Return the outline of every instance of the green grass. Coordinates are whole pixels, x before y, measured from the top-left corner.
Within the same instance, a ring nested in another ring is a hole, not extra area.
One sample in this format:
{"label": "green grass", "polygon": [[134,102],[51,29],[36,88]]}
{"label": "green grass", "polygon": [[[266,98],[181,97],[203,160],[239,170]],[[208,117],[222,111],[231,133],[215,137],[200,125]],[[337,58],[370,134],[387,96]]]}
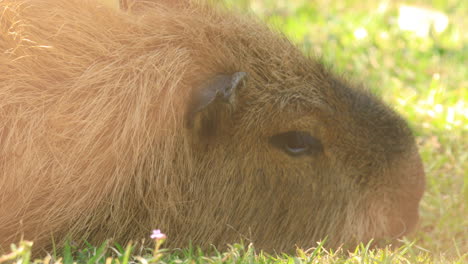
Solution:
{"label": "green grass", "polygon": [[[357,81],[361,81],[382,97],[408,120],[417,136],[427,175],[427,190],[421,205],[421,222],[417,232],[408,238],[408,242],[398,249],[369,250],[364,244],[353,252],[330,252],[319,246],[307,250],[298,249],[296,255],[268,255],[249,246],[235,245],[225,252],[217,252],[207,255],[195,248],[170,251],[145,249],[137,246],[122,247],[118,245],[106,245],[79,250],[69,247],[48,257],[62,263],[141,263],[154,262],[154,255],[158,253],[159,263],[282,263],[286,264],[313,263],[468,263],[468,257],[468,134],[468,36],[465,31],[468,26],[468,1],[458,0],[406,1],[405,4],[429,7],[445,13],[449,19],[449,25],[444,32],[438,33],[433,30],[426,36],[419,37],[414,33],[401,30],[397,24],[398,8],[402,2],[353,0],[349,1],[263,0],[228,0],[229,4],[242,8],[251,9],[271,25],[281,30],[308,53],[319,54],[339,72],[345,73]],[[23,241],[11,254],[0,257],[0,262],[30,263],[31,245]],[[360,31],[368,34],[362,38],[355,37]]]}

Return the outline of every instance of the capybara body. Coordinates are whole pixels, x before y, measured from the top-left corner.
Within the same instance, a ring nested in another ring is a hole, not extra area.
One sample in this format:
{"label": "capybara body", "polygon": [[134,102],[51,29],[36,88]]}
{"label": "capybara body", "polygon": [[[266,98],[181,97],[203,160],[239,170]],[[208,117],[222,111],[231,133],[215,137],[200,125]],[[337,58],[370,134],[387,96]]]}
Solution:
{"label": "capybara body", "polygon": [[222,8],[189,1],[128,1],[125,9],[112,8],[92,0],[7,0],[0,3],[0,245],[4,248],[22,238],[34,241],[36,247],[47,249],[68,239],[98,243],[111,238],[120,243],[147,238],[154,227],[168,234],[168,246],[185,246],[191,243],[198,246],[222,246],[242,240],[252,241],[257,248],[279,251],[314,246],[316,241],[327,238],[327,246],[353,245],[373,239],[395,239],[411,231],[418,221],[418,204],[424,189],[424,172],[412,134],[404,120],[367,91],[336,76],[316,60],[305,56],[285,38],[253,19]]}

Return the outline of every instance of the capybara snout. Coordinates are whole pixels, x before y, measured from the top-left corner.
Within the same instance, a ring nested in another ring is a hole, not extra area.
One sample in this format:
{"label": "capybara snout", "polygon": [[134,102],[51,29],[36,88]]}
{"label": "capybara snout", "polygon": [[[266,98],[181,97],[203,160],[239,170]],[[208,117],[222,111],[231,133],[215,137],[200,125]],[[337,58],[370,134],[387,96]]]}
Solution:
{"label": "capybara snout", "polygon": [[406,121],[365,89],[336,75],[316,59],[305,56],[287,39],[251,17],[198,1],[128,1],[125,10],[109,8],[96,0],[8,0],[0,3],[0,245],[5,246],[22,238],[34,240],[37,247],[48,249],[54,242],[62,243],[69,238],[77,242],[99,243],[110,238],[122,243],[147,237],[151,229],[160,228],[168,235],[168,246],[224,246],[242,239],[253,242],[257,248],[279,251],[314,246],[317,241],[327,238],[327,246],[354,245],[374,239],[397,239],[413,230],[418,220],[418,205],[424,190],[424,172],[414,139]]}
{"label": "capybara snout", "polygon": [[402,187],[396,197],[398,197],[397,207],[397,213],[393,216],[391,224],[389,229],[389,233],[392,238],[399,238],[413,231],[418,223],[419,217],[419,202],[424,192],[425,184],[425,176],[423,166],[421,160],[417,151],[415,150],[408,158],[408,159],[401,162],[400,170],[403,175],[400,180],[405,181],[401,183]]}

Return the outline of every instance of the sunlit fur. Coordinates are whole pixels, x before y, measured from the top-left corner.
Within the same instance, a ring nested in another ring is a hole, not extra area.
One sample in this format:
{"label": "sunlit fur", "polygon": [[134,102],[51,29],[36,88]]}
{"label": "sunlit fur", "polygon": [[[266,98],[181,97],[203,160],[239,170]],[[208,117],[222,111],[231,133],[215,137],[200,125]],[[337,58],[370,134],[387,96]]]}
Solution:
{"label": "sunlit fur", "polygon": [[[335,247],[376,238],[397,238],[412,229],[417,220],[418,203],[424,189],[424,176],[413,138],[405,122],[376,98],[335,76],[315,60],[306,57],[284,37],[262,25],[257,19],[203,4],[186,1],[130,1],[127,10],[120,10],[91,0],[0,0],[0,246],[5,247],[23,237],[35,241],[35,247],[49,249],[53,241],[59,245],[69,237],[78,243],[86,240],[95,244],[111,237],[122,245],[131,240],[147,239],[152,229],[158,228],[168,235],[167,246],[186,246],[189,242],[206,247],[212,244],[219,246],[244,240],[253,242],[259,248],[270,250],[290,250],[297,246],[308,247],[327,237],[328,246]],[[197,115],[198,126],[186,127],[187,107],[193,94],[199,92],[205,82],[217,74],[229,74],[240,71],[248,73],[248,78],[236,93],[231,104],[213,104]],[[306,157],[291,157],[268,144],[270,136],[292,130],[307,131],[322,142],[324,150],[322,154]],[[209,135],[200,132],[207,120],[212,125]]]}

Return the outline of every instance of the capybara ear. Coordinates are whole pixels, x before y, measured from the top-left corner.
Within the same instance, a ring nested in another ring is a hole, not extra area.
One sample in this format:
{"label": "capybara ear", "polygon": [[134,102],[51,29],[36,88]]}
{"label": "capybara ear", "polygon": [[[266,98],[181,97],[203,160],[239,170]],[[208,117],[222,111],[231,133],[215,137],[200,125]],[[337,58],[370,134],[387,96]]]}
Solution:
{"label": "capybara ear", "polygon": [[199,123],[196,120],[203,119],[204,113],[209,114],[214,111],[218,111],[221,109],[216,109],[218,104],[228,104],[234,107],[236,98],[236,90],[243,84],[248,74],[244,72],[236,72],[232,74],[220,74],[215,76],[202,85],[202,87],[193,91],[190,99],[191,101],[188,108],[186,116],[186,124],[188,128],[194,128],[195,123]]}

